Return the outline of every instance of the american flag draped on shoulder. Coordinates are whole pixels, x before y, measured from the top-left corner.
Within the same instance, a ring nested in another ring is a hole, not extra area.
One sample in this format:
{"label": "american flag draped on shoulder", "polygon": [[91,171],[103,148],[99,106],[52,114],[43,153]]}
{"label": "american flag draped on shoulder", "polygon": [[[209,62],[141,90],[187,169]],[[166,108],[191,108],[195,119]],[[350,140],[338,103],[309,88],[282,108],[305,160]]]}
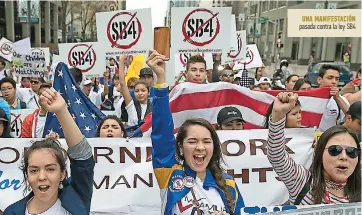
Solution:
{"label": "american flag draped on shoulder", "polygon": [[[173,117],[175,133],[185,120],[191,118],[204,118],[213,124],[217,124],[217,114],[223,107],[230,106],[237,107],[241,112],[246,122],[244,126],[245,129],[259,129],[263,127],[267,110],[270,104],[274,101],[275,97],[280,91],[266,91],[264,92],[252,91],[247,88],[224,82],[217,82],[219,83],[203,84],[183,83],[176,86],[170,93],[170,107]],[[318,127],[324,111],[330,98],[330,92],[329,88],[320,88],[307,91],[298,91],[299,99],[301,103],[302,115],[302,126],[309,127]],[[151,132],[152,120],[152,114],[148,114],[144,119],[145,123],[141,126],[141,130],[144,136],[149,136]]]}
{"label": "american flag draped on shoulder", "polygon": [[[53,88],[61,94],[67,104],[70,113],[81,131],[85,137],[94,137],[99,121],[106,116],[90,101],[90,100],[82,91],[76,83],[69,70],[66,64],[60,62],[57,65],[55,70],[54,77]],[[49,112],[47,115],[46,121],[44,129],[43,136],[45,136],[50,133],[54,132],[58,133],[61,138],[65,138],[61,127],[55,115],[55,114]]]}

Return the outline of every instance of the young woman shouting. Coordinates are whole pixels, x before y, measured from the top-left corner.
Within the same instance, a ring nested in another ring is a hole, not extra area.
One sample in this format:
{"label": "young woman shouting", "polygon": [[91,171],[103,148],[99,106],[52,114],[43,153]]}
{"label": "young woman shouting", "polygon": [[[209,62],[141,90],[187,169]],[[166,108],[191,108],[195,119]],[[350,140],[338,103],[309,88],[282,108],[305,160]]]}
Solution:
{"label": "young woman shouting", "polygon": [[61,95],[53,89],[46,89],[41,95],[39,99],[42,108],[49,112],[55,113],[63,129],[64,134],[68,147],[68,154],[70,162],[71,178],[67,180],[66,167],[66,157],[59,143],[53,139],[47,139],[34,142],[25,152],[22,161],[22,169],[26,186],[25,191],[32,190],[25,198],[11,205],[4,211],[4,215],[29,215],[33,214],[50,215],[86,215],[90,214],[90,208],[93,190],[93,178],[95,161],[94,161],[91,147],[84,137],[68,111],[66,104]]}
{"label": "young woman shouting", "polygon": [[152,132],[151,138],[153,147],[152,156],[154,171],[161,190],[162,210],[162,214],[167,215],[173,215],[210,214],[215,215],[240,214],[240,209],[245,206],[235,182],[231,176],[225,174],[221,166],[222,161],[222,156],[219,138],[211,124],[205,120],[201,119],[189,119],[185,121],[178,131],[176,140],[173,133],[174,125],[169,105],[168,88],[165,82],[165,56],[159,54],[154,50],[147,59],[147,63],[157,76],[157,81],[153,103]]}
{"label": "young woman shouting", "polygon": [[278,95],[274,102],[272,114],[269,125],[269,132],[267,156],[275,171],[286,186],[289,192],[289,203],[294,205],[299,204],[305,205],[322,204],[330,204],[354,202],[361,202],[361,177],[360,154],[360,146],[356,135],[352,133],[342,126],[334,126],[325,131],[321,136],[316,145],[311,169],[309,170],[300,165],[296,164],[286,151],[284,143],[285,138],[284,131],[287,113],[295,107],[298,96],[291,92],[283,92]]}

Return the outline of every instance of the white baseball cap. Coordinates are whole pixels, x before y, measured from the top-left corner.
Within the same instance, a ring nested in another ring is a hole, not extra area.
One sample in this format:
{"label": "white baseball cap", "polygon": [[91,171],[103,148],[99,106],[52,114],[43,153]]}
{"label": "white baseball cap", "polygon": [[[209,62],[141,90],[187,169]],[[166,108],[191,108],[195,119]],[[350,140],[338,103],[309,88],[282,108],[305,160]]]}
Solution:
{"label": "white baseball cap", "polygon": [[258,84],[267,83],[271,84],[271,82],[269,78],[267,77],[261,77],[258,82]]}

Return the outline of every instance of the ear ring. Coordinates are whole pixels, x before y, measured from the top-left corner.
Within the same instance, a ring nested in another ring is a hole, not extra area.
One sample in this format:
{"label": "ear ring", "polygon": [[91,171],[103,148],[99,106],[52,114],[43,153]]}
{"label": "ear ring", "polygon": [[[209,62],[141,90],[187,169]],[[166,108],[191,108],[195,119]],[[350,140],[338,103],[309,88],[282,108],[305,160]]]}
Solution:
{"label": "ear ring", "polygon": [[63,189],[63,183],[62,185],[63,181],[60,181],[59,188],[59,189]]}

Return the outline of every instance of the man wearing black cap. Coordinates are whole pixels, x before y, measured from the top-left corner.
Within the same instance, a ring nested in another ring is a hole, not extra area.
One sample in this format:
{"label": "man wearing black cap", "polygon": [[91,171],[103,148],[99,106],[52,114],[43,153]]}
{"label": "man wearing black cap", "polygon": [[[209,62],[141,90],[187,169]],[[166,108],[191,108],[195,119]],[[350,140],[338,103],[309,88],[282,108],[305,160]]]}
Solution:
{"label": "man wearing black cap", "polygon": [[224,107],[224,108],[220,110],[217,117],[217,121],[218,125],[217,126],[217,130],[242,130],[244,129],[243,124],[246,121],[244,121],[241,113],[237,108],[233,107]]}
{"label": "man wearing black cap", "polygon": [[342,125],[349,129],[353,132],[357,134],[360,134],[361,132],[361,101],[356,101],[358,102],[353,103],[349,108],[346,115],[344,124]]}
{"label": "man wearing black cap", "polygon": [[140,76],[139,74],[140,81],[142,81],[146,82],[149,87],[152,87],[154,83],[153,71],[149,68],[147,67],[140,69]]}

